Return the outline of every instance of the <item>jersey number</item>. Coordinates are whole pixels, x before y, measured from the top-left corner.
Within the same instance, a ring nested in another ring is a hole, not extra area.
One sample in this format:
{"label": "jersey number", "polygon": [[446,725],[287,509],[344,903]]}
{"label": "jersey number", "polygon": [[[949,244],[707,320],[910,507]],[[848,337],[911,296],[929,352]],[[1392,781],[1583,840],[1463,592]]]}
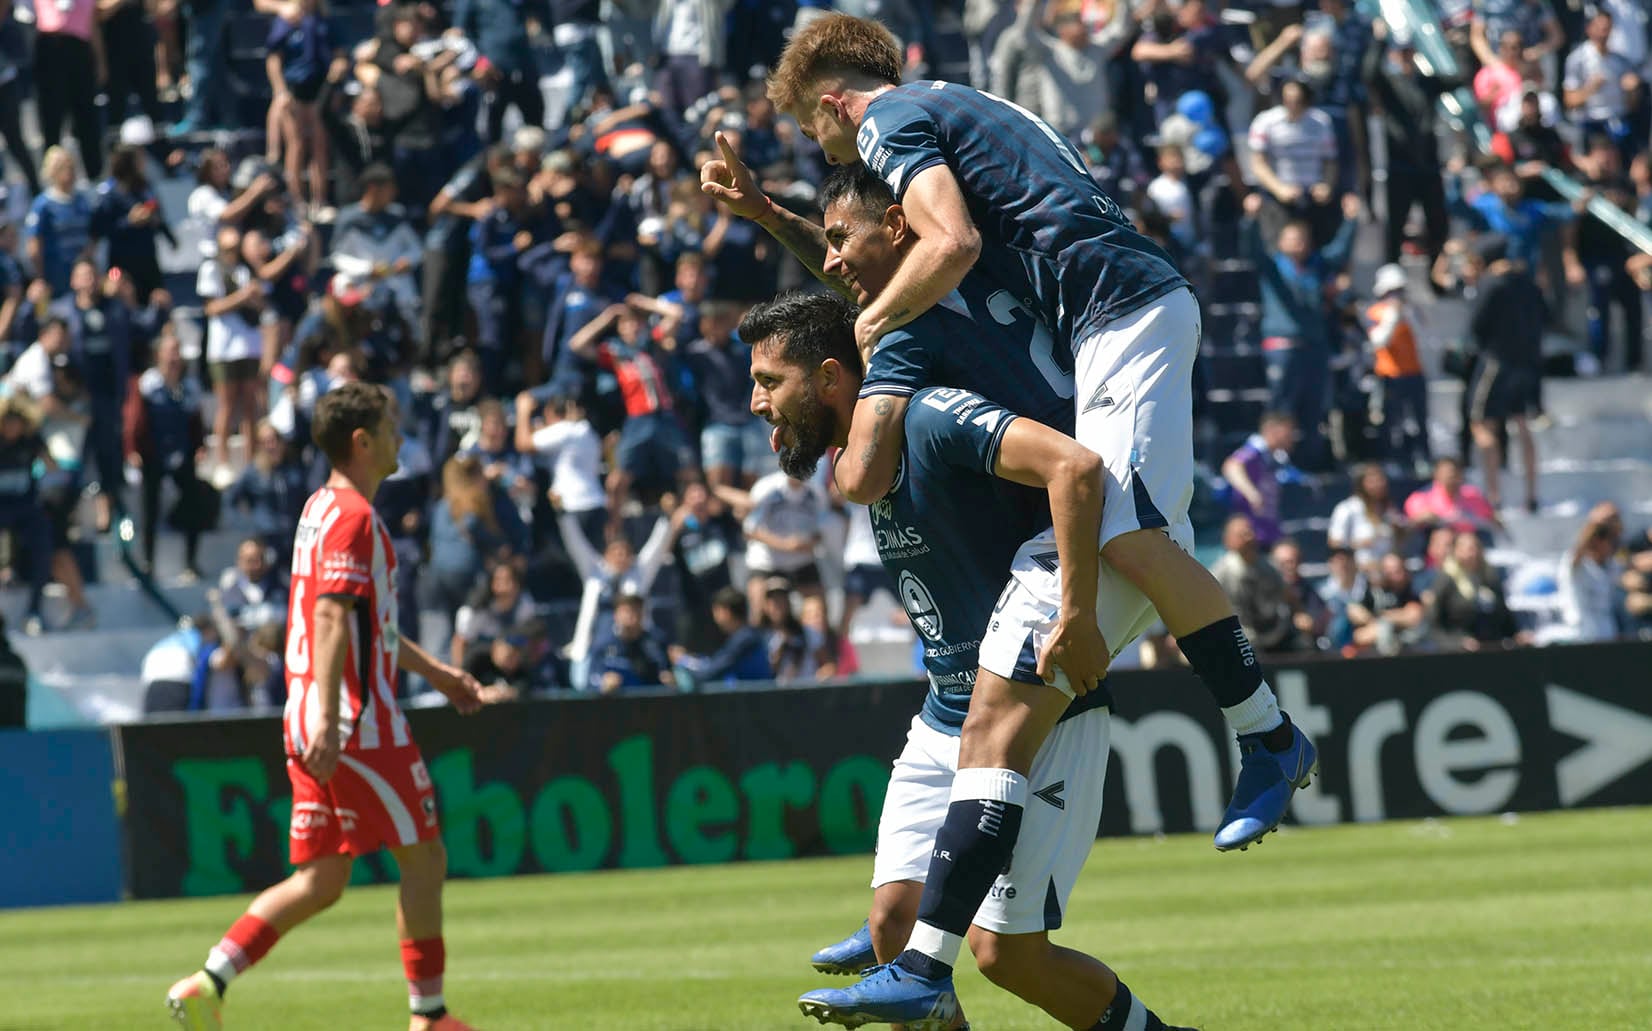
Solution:
{"label": "jersey number", "polygon": [[291,622],[288,628],[288,638],[284,661],[288,675],[303,677],[309,673],[311,661],[308,638],[308,628],[305,618],[304,580],[295,579],[292,585]]}
{"label": "jersey number", "polygon": [[987,303],[988,311],[999,324],[1007,327],[1016,325],[1017,313],[1026,315],[1033,327],[1029,351],[1034,364],[1057,397],[1068,399],[1074,398],[1075,388],[1072,376],[1061,369],[1054,352],[1055,346],[1053,337],[1040,320],[1025,311],[1008,291],[998,290],[989,296]]}

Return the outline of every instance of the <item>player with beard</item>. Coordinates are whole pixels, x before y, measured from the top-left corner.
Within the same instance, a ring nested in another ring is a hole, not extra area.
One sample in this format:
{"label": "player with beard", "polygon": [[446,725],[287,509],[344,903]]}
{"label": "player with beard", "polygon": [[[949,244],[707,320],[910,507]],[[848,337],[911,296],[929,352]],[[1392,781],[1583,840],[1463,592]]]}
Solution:
{"label": "player with beard", "polygon": [[[1104,685],[1074,687],[1052,669],[1035,628],[1052,626],[1054,612],[1032,603],[1055,585],[1066,553],[1093,554],[1101,518],[1100,459],[1067,436],[960,388],[916,390],[905,412],[899,466],[892,488],[870,510],[880,555],[923,642],[930,689],[895,768],[881,817],[870,922],[881,955],[898,950],[913,925],[929,861],[957,779],[984,776],[987,795],[1001,788],[989,771],[958,771],[959,737],[977,683],[1053,684],[1069,701],[1051,733],[1026,760],[1030,781],[1039,785],[1014,857],[974,917],[968,940],[986,976],[1072,1028],[1163,1029],[1163,1025],[1100,960],[1051,943],[1099,822],[1108,751],[1109,697]],[[808,477],[829,446],[846,446],[863,379],[853,328],[857,309],[832,295],[788,295],[748,313],[739,334],[752,345],[753,410],[771,423],[782,467],[790,475]],[[904,1022],[910,1031],[943,1031],[963,1025],[958,1000],[948,987],[918,1007],[880,1008],[849,992],[810,992],[799,1001],[804,1014],[853,1026],[869,1021]],[[1132,587],[1129,604],[1113,603],[1122,580],[1104,568],[1091,593],[1105,639],[1127,643],[1154,619],[1151,608]],[[1002,589],[1006,566],[1032,581]],[[1002,805],[982,817],[989,824],[1003,818]]]}

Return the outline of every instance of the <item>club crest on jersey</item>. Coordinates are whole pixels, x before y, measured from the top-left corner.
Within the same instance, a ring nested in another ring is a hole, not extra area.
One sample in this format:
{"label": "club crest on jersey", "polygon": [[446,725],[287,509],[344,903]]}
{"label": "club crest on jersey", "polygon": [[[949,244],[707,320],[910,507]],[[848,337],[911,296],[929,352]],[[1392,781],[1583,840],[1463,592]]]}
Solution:
{"label": "club crest on jersey", "polygon": [[933,641],[939,641],[943,630],[942,616],[931,592],[919,578],[909,571],[903,571],[898,582],[898,590],[901,601],[913,625],[927,638]]}

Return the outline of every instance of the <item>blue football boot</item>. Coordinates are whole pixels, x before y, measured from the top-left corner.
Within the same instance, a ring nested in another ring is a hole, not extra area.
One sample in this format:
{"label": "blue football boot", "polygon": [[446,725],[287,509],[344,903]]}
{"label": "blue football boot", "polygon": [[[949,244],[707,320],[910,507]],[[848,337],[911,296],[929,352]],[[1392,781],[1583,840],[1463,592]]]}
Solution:
{"label": "blue football boot", "polygon": [[876,966],[865,972],[863,979],[845,989],[819,989],[804,994],[799,1000],[800,1011],[822,1023],[835,1023],[848,1028],[856,1028],[869,1023],[902,1023],[911,1031],[948,1031],[959,1018],[960,1006],[950,976],[932,980],[921,977],[894,963]]}
{"label": "blue football boot", "polygon": [[1309,785],[1318,768],[1317,749],[1295,724],[1289,724],[1293,735],[1290,746],[1282,752],[1273,752],[1264,745],[1261,734],[1240,735],[1241,766],[1233,797],[1214,836],[1215,847],[1220,851],[1243,850],[1277,828],[1287,810],[1294,790]]}
{"label": "blue football boot", "polygon": [[864,921],[860,928],[848,938],[819,950],[811,958],[811,963],[818,972],[831,975],[854,975],[876,964],[876,960],[868,924]]}

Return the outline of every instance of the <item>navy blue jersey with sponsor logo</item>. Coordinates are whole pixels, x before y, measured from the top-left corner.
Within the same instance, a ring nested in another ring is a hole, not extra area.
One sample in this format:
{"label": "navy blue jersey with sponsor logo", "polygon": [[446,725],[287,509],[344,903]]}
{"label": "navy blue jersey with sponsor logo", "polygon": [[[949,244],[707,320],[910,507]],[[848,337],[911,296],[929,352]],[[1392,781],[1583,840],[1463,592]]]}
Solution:
{"label": "navy blue jersey with sponsor logo", "polygon": [[954,83],[937,81],[906,84],[877,95],[868,105],[855,142],[862,161],[889,184],[898,200],[919,171],[945,162],[959,183],[983,243],[978,266],[1046,322],[1067,350],[1087,333],[1187,284],[1164,251],[1134,229],[1119,207],[1090,177],[1076,148],[1035,115],[1006,100]]}
{"label": "navy blue jersey with sponsor logo", "polygon": [[867,369],[859,396],[897,395],[910,398],[923,387],[942,384],[979,393],[1007,409],[1071,435],[1074,429],[1074,385],[1069,363],[1058,358],[1051,332],[1006,290],[978,272],[970,272],[957,289],[907,325],[882,336]]}
{"label": "navy blue jersey with sponsor logo", "polygon": [[[931,688],[919,716],[930,726],[949,735],[958,735],[967,711],[977,669],[980,643],[1010,576],[1011,562],[1022,543],[1051,525],[1047,493],[995,476],[999,445],[1017,414],[971,391],[942,387],[916,391],[906,414],[902,469],[889,493],[869,508],[878,552],[922,645]],[[1106,690],[1096,690],[1075,701],[1067,716],[1110,703]]]}

